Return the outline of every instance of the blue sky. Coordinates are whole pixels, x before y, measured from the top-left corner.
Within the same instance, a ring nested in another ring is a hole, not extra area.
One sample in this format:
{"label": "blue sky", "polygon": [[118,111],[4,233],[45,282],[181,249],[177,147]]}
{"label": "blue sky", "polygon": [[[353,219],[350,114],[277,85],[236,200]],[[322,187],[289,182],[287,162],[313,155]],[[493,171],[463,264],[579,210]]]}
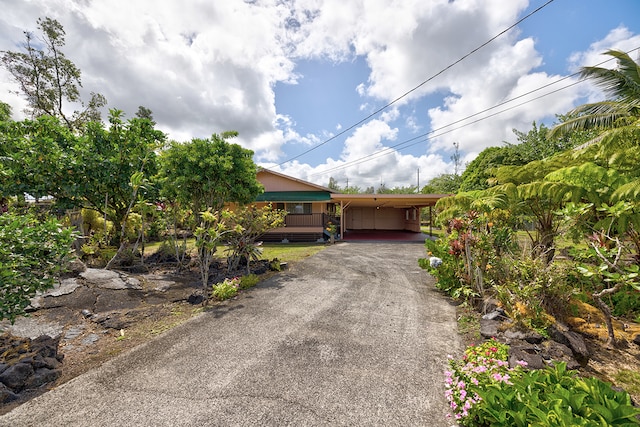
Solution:
{"label": "blue sky", "polygon": [[[543,4],[547,0],[403,0],[390,4],[385,0],[247,0],[174,2],[148,0],[97,2],[79,2],[72,0],[0,0],[0,50],[15,50],[22,40],[22,30],[34,30],[37,17],[47,16],[60,20],[67,33],[66,55],[82,69],[84,92],[95,91],[105,94],[111,108],[120,108],[131,116],[141,104],[152,110],[159,127],[173,139],[181,141],[234,129],[240,132],[236,142],[254,151],[256,163],[324,186],[332,176],[342,185],[373,186],[406,186],[415,184],[418,169],[423,183],[439,174],[453,172],[453,142],[459,144],[463,166],[486,147],[516,142],[511,129],[529,130],[533,121],[547,123],[580,103],[603,97],[591,84],[582,83],[534,101],[530,98],[575,82],[575,77],[495,110],[510,110],[470,125],[465,119],[500,103],[559,80],[585,65],[594,65],[606,58],[600,54],[610,48],[628,50],[640,47],[640,0],[555,0],[511,30],[456,65],[441,71]],[[6,72],[0,70],[0,99],[13,105],[15,119],[23,117],[24,100],[14,93],[16,86]],[[357,126],[353,126],[377,110],[439,72],[419,89]],[[401,143],[436,129],[445,129],[407,144]]]}

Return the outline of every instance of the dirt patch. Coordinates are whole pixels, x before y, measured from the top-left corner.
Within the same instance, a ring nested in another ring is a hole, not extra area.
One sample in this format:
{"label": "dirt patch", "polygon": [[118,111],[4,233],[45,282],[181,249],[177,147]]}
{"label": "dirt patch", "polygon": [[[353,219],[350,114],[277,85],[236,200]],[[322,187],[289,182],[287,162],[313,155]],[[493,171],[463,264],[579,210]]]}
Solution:
{"label": "dirt patch", "polygon": [[[209,301],[206,309],[200,304],[195,305],[188,302],[190,296],[202,291],[199,273],[195,268],[178,272],[165,266],[145,273],[126,275],[139,281],[139,289],[102,289],[84,282],[68,293],[39,298],[40,308],[30,313],[28,317],[19,319],[12,328],[8,323],[0,323],[0,329],[7,329],[15,335],[35,338],[42,334],[60,337],[59,353],[63,355],[62,374],[57,380],[36,390],[31,390],[23,394],[20,399],[0,406],[0,414],[6,413],[25,402],[86,372],[101,365],[112,358],[148,341],[220,303]],[[222,267],[212,274],[213,280],[225,276],[226,271]],[[273,272],[264,273],[264,265],[259,265],[257,270],[263,272],[261,279],[267,279]]]}

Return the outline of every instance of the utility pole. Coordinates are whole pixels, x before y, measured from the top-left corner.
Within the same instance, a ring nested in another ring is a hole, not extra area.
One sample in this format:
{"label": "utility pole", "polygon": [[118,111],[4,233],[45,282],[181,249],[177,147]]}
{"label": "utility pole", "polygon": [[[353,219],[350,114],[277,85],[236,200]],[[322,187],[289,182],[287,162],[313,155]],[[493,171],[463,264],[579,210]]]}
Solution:
{"label": "utility pole", "polygon": [[417,193],[420,193],[420,169],[418,166],[417,173]]}

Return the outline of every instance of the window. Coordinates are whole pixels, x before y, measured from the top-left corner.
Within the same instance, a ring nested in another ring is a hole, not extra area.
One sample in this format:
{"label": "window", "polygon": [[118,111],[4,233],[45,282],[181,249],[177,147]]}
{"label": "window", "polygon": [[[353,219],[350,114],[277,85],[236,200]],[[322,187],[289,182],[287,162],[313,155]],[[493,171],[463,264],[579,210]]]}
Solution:
{"label": "window", "polygon": [[285,209],[288,213],[289,214],[303,214],[307,215],[312,213],[312,204],[310,203],[286,203],[286,205]]}

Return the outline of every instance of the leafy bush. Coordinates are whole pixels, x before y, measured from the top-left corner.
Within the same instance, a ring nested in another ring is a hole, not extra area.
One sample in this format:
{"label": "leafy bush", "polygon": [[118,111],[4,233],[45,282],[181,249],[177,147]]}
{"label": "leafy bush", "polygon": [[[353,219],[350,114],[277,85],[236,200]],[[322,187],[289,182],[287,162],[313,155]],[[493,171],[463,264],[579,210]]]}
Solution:
{"label": "leafy bush", "polygon": [[213,296],[222,301],[233,297],[238,294],[239,288],[240,278],[227,279],[222,282],[214,284],[212,291]]}
{"label": "leafy bush", "polygon": [[446,380],[446,390],[445,395],[450,405],[451,411],[456,420],[463,426],[470,426],[475,425],[474,409],[482,402],[478,391],[495,382],[504,382],[510,384],[511,374],[513,370],[508,367],[508,346],[491,339],[480,345],[468,347],[462,360],[449,359],[450,370],[445,372]]}
{"label": "leafy bush", "polygon": [[246,275],[241,277],[240,279],[239,286],[240,289],[247,289],[252,287],[258,284],[260,280],[258,276],[254,274],[249,274],[251,275]]}
{"label": "leafy bush", "polygon": [[[436,287],[456,299],[467,299],[474,295],[474,290],[461,278],[464,274],[464,265],[461,259],[456,257],[449,252],[449,245],[446,239],[439,239],[435,241],[427,240],[425,244],[428,258],[422,258],[418,260],[420,267],[426,270],[436,278]],[[431,264],[430,258],[434,256],[442,260],[442,264],[436,267]]]}
{"label": "leafy bush", "polygon": [[525,363],[520,361],[520,366],[509,368],[507,362],[508,346],[490,339],[481,346],[467,348],[462,361],[450,359],[449,363],[451,370],[446,372],[446,397],[450,403],[451,411],[459,423],[464,426],[629,426],[639,425],[640,409],[633,407],[628,393],[614,391],[610,385],[594,378],[579,378],[574,371],[568,371],[562,362],[542,370],[524,370]]}
{"label": "leafy bush", "polygon": [[532,259],[514,260],[508,276],[504,283],[494,286],[497,297],[508,316],[518,324],[547,336],[546,328],[552,323],[552,319],[547,313],[543,306],[545,291],[552,282],[551,276],[542,259]]}
{"label": "leafy bush", "polygon": [[73,231],[67,228],[62,228],[59,222],[53,218],[41,220],[31,214],[21,215],[10,213],[0,214],[0,319],[8,319],[13,323],[17,316],[24,315],[26,307],[30,304],[30,300],[37,292],[46,290],[53,287],[57,276],[63,271],[71,255],[71,245],[75,237]]}
{"label": "leafy bush", "polygon": [[636,417],[640,414],[640,410],[632,405],[628,393],[614,391],[610,385],[595,378],[579,378],[574,371],[567,371],[565,363],[558,363],[552,367],[542,370],[528,371],[513,379],[512,384],[496,382],[477,392],[483,403],[477,406],[474,414],[480,426],[591,426],[629,426],[640,425],[640,421]]}

